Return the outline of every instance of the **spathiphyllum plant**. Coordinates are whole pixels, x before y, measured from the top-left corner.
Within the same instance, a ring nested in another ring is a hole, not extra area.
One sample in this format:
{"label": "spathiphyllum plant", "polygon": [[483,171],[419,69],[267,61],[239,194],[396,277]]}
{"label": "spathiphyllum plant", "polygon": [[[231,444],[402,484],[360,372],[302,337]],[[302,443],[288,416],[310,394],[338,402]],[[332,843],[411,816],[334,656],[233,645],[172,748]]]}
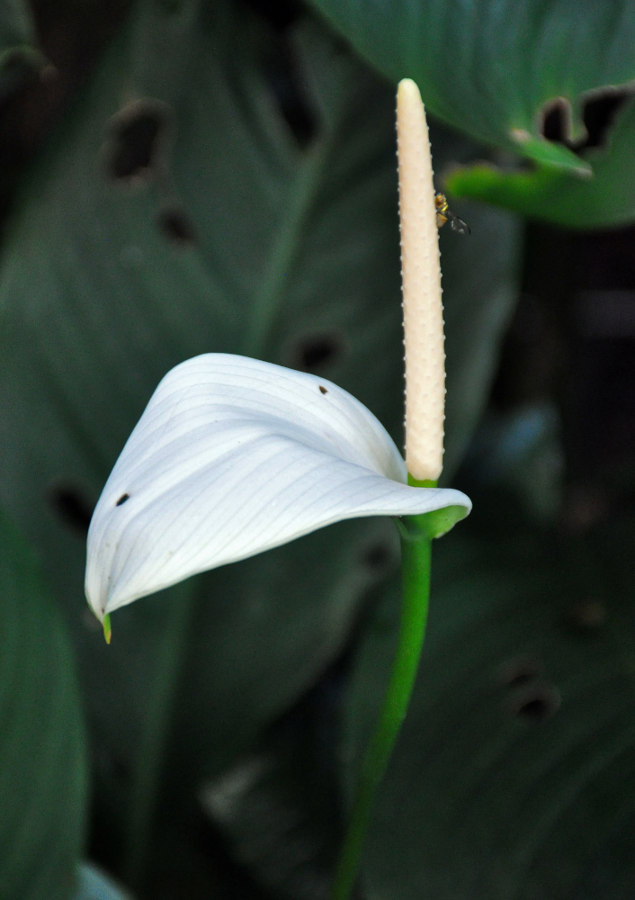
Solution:
{"label": "spathiphyllum plant", "polygon": [[235,562],[300,537],[339,520],[378,515],[395,516],[402,540],[403,604],[399,644],[380,718],[360,771],[359,785],[333,886],[333,900],[351,896],[376,789],[382,777],[408,704],[423,643],[428,604],[431,540],[443,534],[470,511],[470,501],[462,492],[436,487],[442,465],[445,380],[439,253],[429,143],[423,106],[415,83],[405,79],[398,87],[397,114],[406,378],[406,460],[372,412],[344,390],[320,377],[241,356],[211,353],[182,362],[163,378],[125,446],[105,486],[94,513],[87,537],[86,598],[110,638],[110,613],[124,605],[208,569]]}

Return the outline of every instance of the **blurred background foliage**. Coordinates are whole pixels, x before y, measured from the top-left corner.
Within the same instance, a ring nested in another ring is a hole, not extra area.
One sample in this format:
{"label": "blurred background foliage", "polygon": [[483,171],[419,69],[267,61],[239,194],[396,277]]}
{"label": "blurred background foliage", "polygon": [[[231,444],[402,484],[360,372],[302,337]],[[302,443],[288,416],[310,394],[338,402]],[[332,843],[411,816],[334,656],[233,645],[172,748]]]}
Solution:
{"label": "blurred background foliage", "polygon": [[437,180],[473,233],[467,238],[442,230],[448,361],[446,482],[470,492],[476,504],[471,518],[435,547],[432,619],[415,699],[377,805],[359,895],[374,900],[632,897],[635,893],[635,621],[632,592],[635,287],[635,15],[629,0],[568,1],[293,0],[62,0],[0,1],[0,431],[2,435],[0,606],[0,898],[208,898],[321,900],[327,889],[360,754],[386,683],[399,607],[397,540],[389,521],[348,522],[236,566],[220,569],[116,613],[113,644],[106,647],[82,597],[85,530],[104,479],[157,382],[170,366],[201,351],[239,352],[325,375],[357,395],[401,442],[402,362],[393,108],[396,80],[414,76],[428,107]]}

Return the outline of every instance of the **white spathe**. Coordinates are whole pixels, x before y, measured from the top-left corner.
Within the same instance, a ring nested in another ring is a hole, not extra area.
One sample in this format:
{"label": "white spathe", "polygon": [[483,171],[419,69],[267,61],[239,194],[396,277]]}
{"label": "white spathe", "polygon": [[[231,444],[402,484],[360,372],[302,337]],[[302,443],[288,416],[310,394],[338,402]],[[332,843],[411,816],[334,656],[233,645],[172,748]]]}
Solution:
{"label": "white spathe", "polygon": [[344,519],[376,515],[403,516],[454,506],[469,512],[472,503],[457,490],[409,487],[404,460],[385,429],[369,410],[347,392],[323,378],[237,355],[205,354],[179,364],[163,378],[127,442],[103,490],[91,522],[87,541],[86,597],[99,619],[120,607],[202,571],[245,558]]}

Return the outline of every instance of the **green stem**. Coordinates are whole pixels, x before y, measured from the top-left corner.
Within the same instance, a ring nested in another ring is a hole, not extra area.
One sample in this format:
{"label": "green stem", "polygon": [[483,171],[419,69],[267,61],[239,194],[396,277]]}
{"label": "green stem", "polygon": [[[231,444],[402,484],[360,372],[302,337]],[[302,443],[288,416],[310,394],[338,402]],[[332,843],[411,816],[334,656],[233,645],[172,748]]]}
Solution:
{"label": "green stem", "polygon": [[414,684],[425,635],[428,608],[430,577],[431,541],[422,525],[423,517],[414,516],[400,523],[402,558],[402,581],[403,595],[398,644],[391,674],[378,721],[363,760],[354,803],[348,828],[341,852],[330,900],[347,900],[351,895],[361,860],[364,843],[372,812],[376,791],[382,780],[407,711]]}

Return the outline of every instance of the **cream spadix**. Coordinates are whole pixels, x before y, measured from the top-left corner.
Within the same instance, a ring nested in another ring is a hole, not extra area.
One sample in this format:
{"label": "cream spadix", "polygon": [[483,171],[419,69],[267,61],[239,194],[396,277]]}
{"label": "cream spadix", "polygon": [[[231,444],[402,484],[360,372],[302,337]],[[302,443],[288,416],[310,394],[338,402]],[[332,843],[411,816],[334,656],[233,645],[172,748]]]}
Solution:
{"label": "cream spadix", "polygon": [[405,432],[406,436],[406,465],[411,476],[418,481],[437,481],[442,470],[444,427],[445,390],[445,363],[440,263],[433,177],[428,132],[424,108],[418,88],[412,80],[404,79],[399,84],[397,96],[397,126],[402,278],[406,382]]}
{"label": "cream spadix", "polygon": [[470,500],[457,490],[408,487],[405,463],[391,438],[373,414],[351,395],[325,379],[245,357],[207,353],[176,366],[161,381],[126,444],[101,494],[89,528],[85,588],[89,603],[100,620],[109,612],[194,574],[259,553],[340,520],[373,515],[403,516],[451,508],[448,527],[470,512]]}

